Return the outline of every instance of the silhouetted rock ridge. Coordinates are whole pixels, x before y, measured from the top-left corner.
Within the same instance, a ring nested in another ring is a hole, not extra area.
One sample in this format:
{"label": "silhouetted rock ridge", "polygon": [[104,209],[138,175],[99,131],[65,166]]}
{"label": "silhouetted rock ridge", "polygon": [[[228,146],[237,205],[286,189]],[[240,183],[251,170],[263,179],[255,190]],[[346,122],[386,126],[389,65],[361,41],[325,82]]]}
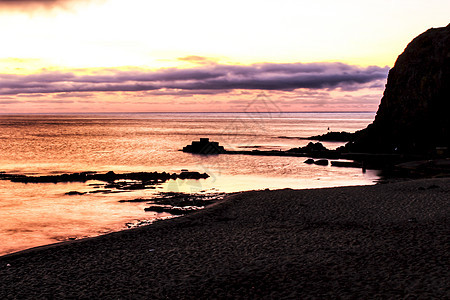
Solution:
{"label": "silhouetted rock ridge", "polygon": [[347,150],[354,152],[414,153],[425,154],[435,152],[437,147],[449,148],[450,143],[450,24],[446,27],[429,29],[411,41],[404,51],[398,58],[394,66],[389,73],[385,90],[374,122],[365,129],[355,133],[355,142],[346,145]]}

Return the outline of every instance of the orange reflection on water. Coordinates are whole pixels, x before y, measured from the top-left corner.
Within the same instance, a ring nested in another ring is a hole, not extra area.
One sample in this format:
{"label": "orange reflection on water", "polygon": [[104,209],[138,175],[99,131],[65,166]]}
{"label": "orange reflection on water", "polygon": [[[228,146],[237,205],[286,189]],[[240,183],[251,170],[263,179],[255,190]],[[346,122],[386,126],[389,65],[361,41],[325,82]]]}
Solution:
{"label": "orange reflection on water", "polygon": [[[283,150],[306,145],[308,141],[295,138],[325,133],[329,126],[335,131],[353,131],[363,128],[373,120],[373,114],[338,114],[285,113],[278,116],[220,113],[162,114],[52,115],[28,115],[0,116],[0,172],[33,175],[56,174],[90,171],[106,172],[112,170],[117,173],[165,171],[178,172],[182,169],[208,173],[211,177],[205,180],[170,180],[153,189],[114,194],[88,194],[77,196],[64,195],[70,191],[86,192],[95,189],[88,183],[24,184],[0,180],[0,254],[74,238],[92,236],[123,229],[126,223],[168,216],[145,211],[146,203],[121,203],[117,201],[152,197],[159,191],[194,192],[232,192],[258,189],[307,188],[371,184],[378,178],[376,172],[362,173],[360,169],[330,167],[303,164],[305,158],[291,157],[229,155],[199,156],[177,151],[184,146],[201,137],[208,137],[223,144],[227,149],[252,149]],[[328,143],[328,147],[335,148],[339,143]]]}
{"label": "orange reflection on water", "polygon": [[32,247],[68,240],[94,236],[125,229],[125,224],[139,220],[151,220],[167,217],[169,214],[160,214],[153,212],[145,212],[144,208],[150,206],[145,202],[133,203],[125,202],[120,204],[118,200],[129,200],[139,198],[152,198],[159,192],[179,192],[188,193],[211,192],[233,192],[258,189],[295,188],[312,188],[354,185],[373,184],[377,177],[376,172],[356,173],[351,174],[347,169],[308,165],[310,176],[302,176],[298,178],[248,175],[227,175],[217,174],[205,180],[170,180],[151,190],[143,190],[113,194],[90,194],[70,196],[64,194],[69,191],[88,191],[90,182],[84,183],[33,184],[13,183],[0,180],[0,238],[2,242],[0,246],[0,255],[21,250]]}

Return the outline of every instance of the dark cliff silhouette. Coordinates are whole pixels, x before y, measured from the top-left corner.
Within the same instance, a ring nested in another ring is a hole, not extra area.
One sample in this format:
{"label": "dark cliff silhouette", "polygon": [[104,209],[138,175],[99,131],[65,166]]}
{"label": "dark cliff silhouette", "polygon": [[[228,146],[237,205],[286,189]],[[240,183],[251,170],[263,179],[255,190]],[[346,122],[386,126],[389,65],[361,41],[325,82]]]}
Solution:
{"label": "dark cliff silhouette", "polygon": [[394,66],[389,73],[385,91],[378,109],[374,122],[365,129],[355,133],[354,142],[348,143],[345,147],[347,151],[354,152],[425,154],[434,153],[438,150],[448,152],[450,144],[450,24],[446,27],[429,29],[411,41],[404,51],[398,58]]}

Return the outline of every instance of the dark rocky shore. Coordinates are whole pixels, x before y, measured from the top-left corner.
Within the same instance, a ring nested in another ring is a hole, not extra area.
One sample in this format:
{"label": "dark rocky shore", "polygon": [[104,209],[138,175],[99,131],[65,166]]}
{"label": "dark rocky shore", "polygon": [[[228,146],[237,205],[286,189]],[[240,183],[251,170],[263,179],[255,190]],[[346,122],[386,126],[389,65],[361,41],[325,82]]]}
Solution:
{"label": "dark rocky shore", "polygon": [[121,200],[118,202],[145,202],[151,206],[144,208],[145,211],[164,212],[174,215],[182,215],[198,211],[199,209],[203,209],[205,206],[210,205],[224,198],[225,193],[192,193],[168,192],[164,192],[155,197],[150,199],[140,198],[129,200]]}
{"label": "dark rocky shore", "polygon": [[84,172],[68,174],[55,175],[33,176],[29,176],[18,174],[9,174],[0,172],[0,180],[9,180],[13,182],[30,183],[48,183],[71,182],[86,182],[90,180],[94,180],[108,182],[113,182],[117,180],[131,180],[145,182],[163,182],[172,179],[204,179],[210,176],[204,173],[184,171],[180,173],[152,172],[119,173],[115,173],[113,170],[106,173],[88,172]]}
{"label": "dark rocky shore", "polygon": [[204,179],[209,178],[209,174],[184,170],[180,173],[154,172],[115,173],[113,170],[106,173],[88,172],[82,172],[69,174],[34,176],[29,176],[21,174],[9,174],[4,172],[0,172],[0,180],[8,180],[13,182],[28,183],[54,183],[77,182],[98,181],[105,182],[100,184],[98,183],[88,184],[95,189],[88,192],[68,191],[65,195],[79,195],[99,193],[107,194],[112,193],[117,193],[134,190],[155,189],[155,186],[171,179]]}
{"label": "dark rocky shore", "polygon": [[305,190],[255,191],[232,195],[204,210],[175,219],[159,222],[152,225],[99,237],[29,250],[0,258],[0,299],[98,298],[109,299],[256,299],[304,299],[308,298],[329,299],[346,298],[359,299],[378,298],[387,299],[424,298],[446,299],[450,292],[448,283],[450,264],[448,246],[450,242],[450,179],[429,179],[369,186]]}

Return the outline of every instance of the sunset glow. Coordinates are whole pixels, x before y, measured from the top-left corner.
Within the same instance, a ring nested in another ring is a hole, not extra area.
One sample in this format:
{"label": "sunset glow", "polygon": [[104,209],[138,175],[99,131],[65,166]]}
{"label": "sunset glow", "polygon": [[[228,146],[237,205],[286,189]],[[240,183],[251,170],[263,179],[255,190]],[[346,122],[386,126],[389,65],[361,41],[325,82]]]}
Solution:
{"label": "sunset glow", "polygon": [[151,111],[240,111],[245,104],[263,91],[283,111],[375,111],[381,98],[388,70],[411,39],[428,28],[446,26],[450,9],[448,1],[317,1],[234,1],[222,2],[200,1],[166,1],[162,2],[105,0],[77,1],[0,1],[0,23],[2,43],[0,50],[0,113],[53,112]]}

